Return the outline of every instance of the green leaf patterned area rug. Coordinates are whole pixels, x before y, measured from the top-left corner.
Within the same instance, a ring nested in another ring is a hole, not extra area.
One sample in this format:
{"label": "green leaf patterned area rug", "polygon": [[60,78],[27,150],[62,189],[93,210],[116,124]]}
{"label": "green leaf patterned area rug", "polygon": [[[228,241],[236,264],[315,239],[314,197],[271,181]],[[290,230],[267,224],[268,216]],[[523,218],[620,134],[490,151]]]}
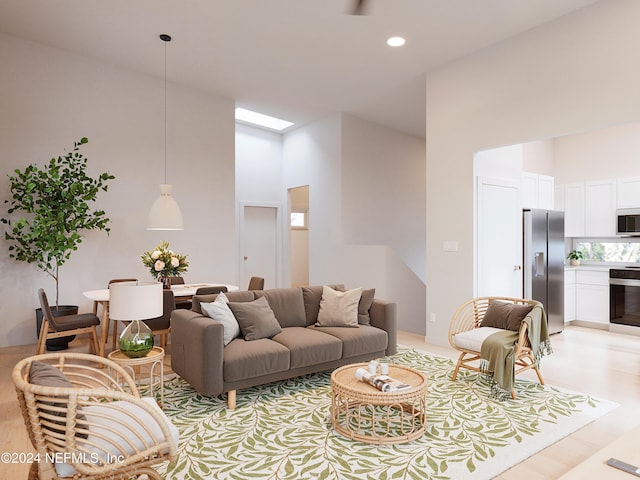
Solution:
{"label": "green leaf patterned area rug", "polygon": [[456,382],[450,380],[454,365],[450,360],[425,354],[412,349],[403,348],[387,360],[421,370],[429,379],[426,434],[416,440],[403,444],[379,446],[352,441],[333,431],[330,422],[330,371],[239,391],[236,410],[226,410],[226,397],[205,397],[198,394],[183,380],[176,378],[165,383],[165,412],[180,431],[177,461],[160,465],[156,468],[166,479],[358,479],[489,479],[500,473],[617,407],[613,402],[523,380],[516,380],[517,399],[500,401],[490,398],[490,387],[482,375],[462,370]]}

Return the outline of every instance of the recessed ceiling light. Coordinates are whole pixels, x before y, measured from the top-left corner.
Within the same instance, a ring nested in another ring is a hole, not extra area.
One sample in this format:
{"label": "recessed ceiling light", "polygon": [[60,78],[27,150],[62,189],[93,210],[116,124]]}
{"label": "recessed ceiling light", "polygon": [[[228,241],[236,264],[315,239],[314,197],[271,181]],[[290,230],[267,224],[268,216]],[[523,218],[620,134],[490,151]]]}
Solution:
{"label": "recessed ceiling light", "polygon": [[399,47],[404,45],[405,44],[405,40],[403,37],[399,37],[395,36],[396,37],[391,37],[387,40],[387,44],[390,46],[395,47]]}
{"label": "recessed ceiling light", "polygon": [[244,122],[260,126],[279,131],[283,130],[293,125],[293,123],[287,121],[239,107],[235,109],[235,119]]}

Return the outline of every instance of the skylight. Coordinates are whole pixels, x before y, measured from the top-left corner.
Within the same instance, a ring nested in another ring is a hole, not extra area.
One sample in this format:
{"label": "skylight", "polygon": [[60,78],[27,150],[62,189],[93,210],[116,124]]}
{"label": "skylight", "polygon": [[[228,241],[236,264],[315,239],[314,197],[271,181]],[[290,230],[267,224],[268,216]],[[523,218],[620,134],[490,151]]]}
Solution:
{"label": "skylight", "polygon": [[235,118],[236,120],[278,131],[281,131],[293,125],[293,123],[287,121],[239,107],[235,109]]}

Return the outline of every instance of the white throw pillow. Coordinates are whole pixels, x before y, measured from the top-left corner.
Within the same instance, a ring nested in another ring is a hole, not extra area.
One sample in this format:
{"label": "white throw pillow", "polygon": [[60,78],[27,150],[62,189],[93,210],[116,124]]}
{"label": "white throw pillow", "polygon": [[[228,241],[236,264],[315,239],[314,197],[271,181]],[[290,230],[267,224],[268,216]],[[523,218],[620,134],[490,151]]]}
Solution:
{"label": "white throw pillow", "polygon": [[224,332],[224,346],[228,345],[233,339],[239,337],[241,332],[239,324],[234,315],[227,304],[228,303],[228,299],[222,291],[217,296],[214,302],[208,303],[201,303],[201,308],[204,314],[209,317],[221,322],[223,324]]}
{"label": "white throw pillow", "polygon": [[[91,433],[85,441],[81,440],[84,447],[88,447],[89,451],[86,455],[87,461],[109,458],[113,464],[117,462],[122,452],[108,441],[101,438],[103,436],[113,439],[129,455],[133,455],[136,450],[142,449],[143,445],[138,436],[142,436],[145,445],[164,440],[164,436],[160,427],[151,415],[138,406],[126,401],[107,402],[102,405],[91,405],[82,409],[82,413],[91,424],[89,429]],[[176,446],[179,440],[179,432],[158,406],[155,399],[151,397],[140,398],[163,415],[168,425]],[[70,464],[57,462],[54,467],[59,477],[70,477],[77,473],[74,467]],[[151,438],[136,421],[131,418],[138,419],[140,423],[151,430]],[[133,447],[121,439],[126,438],[132,443]],[[87,446],[92,443],[92,447]]]}
{"label": "white throw pillow", "polygon": [[358,307],[362,292],[362,288],[357,288],[343,292],[337,291],[327,286],[324,286],[316,326],[323,327],[332,327],[336,326],[343,327],[358,327]]}

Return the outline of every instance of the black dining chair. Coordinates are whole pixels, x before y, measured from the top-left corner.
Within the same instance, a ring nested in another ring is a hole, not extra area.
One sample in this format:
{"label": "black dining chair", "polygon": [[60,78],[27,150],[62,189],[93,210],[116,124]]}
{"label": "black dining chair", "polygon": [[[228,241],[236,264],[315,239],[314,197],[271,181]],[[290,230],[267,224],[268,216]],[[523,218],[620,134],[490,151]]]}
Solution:
{"label": "black dining chair", "polygon": [[64,337],[72,335],[90,334],[90,352],[96,354],[99,352],[99,347],[97,331],[97,327],[100,323],[100,319],[96,315],[89,313],[66,315],[55,317],[52,312],[44,289],[40,288],[38,291],[39,301],[43,315],[43,320],[39,336],[37,354],[41,354],[45,352],[46,342],[49,339]]}

